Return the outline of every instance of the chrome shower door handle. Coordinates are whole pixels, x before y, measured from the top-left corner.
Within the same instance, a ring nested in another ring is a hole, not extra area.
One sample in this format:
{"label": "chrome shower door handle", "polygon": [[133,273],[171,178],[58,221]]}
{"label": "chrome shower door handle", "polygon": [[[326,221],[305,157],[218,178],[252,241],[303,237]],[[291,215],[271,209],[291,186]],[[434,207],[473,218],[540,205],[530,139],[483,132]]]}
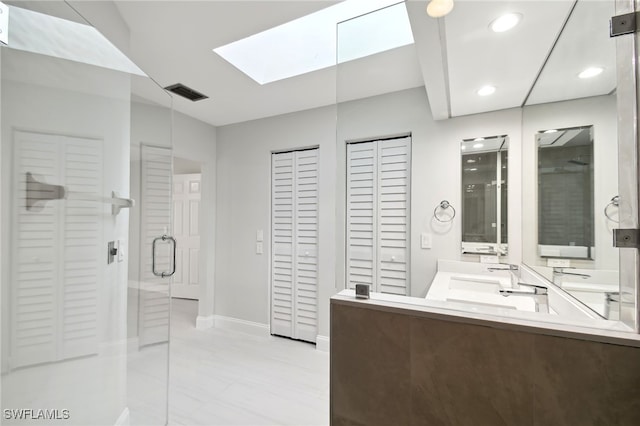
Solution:
{"label": "chrome shower door handle", "polygon": [[[158,276],[163,278],[173,276],[176,270],[176,242],[174,238],[167,235],[163,235],[155,238],[152,243],[152,271],[155,276]],[[167,241],[172,244],[173,249],[172,252],[172,260],[171,271],[167,272],[164,271],[160,272],[156,272],[156,245],[158,241]]]}

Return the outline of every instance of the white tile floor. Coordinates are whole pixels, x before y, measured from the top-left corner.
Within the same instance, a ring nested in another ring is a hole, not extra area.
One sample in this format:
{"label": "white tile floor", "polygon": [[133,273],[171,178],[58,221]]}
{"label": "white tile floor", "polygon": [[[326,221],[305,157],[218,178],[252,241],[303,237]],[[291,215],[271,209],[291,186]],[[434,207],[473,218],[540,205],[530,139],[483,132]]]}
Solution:
{"label": "white tile floor", "polygon": [[317,351],[313,345],[275,337],[259,337],[220,329],[196,330],[194,326],[197,313],[197,302],[173,298],[170,363],[169,425],[329,425],[329,360],[328,353]]}

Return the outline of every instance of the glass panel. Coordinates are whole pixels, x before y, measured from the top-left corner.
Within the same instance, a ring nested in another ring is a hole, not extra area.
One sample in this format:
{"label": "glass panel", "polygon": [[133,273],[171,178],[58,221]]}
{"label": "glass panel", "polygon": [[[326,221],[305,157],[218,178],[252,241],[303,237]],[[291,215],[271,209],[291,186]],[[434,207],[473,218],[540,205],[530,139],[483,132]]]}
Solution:
{"label": "glass panel", "polygon": [[[112,425],[117,424],[166,424],[168,371],[169,314],[168,279],[153,281],[154,303],[143,303],[142,291],[152,265],[148,241],[140,244],[140,223],[153,223],[169,233],[167,215],[144,214],[144,207],[154,201],[158,210],[170,212],[171,197],[153,199],[155,188],[142,188],[136,169],[141,157],[131,156],[132,147],[140,151],[140,141],[152,141],[171,150],[171,98],[65,2],[20,2],[19,7],[9,6],[9,45],[1,48],[1,144],[2,324],[2,396],[3,424],[43,423]],[[154,185],[171,188],[170,167],[155,167],[153,174]],[[140,338],[150,328],[150,317],[159,337],[152,342]],[[145,99],[132,95],[144,93]]]}
{"label": "glass panel", "polygon": [[[363,98],[391,92],[396,82],[394,75],[402,74],[402,63],[387,62],[388,58],[398,54],[411,55],[414,50],[412,35],[405,3],[386,0],[368,2],[343,2],[350,5],[349,12],[340,16],[346,21],[337,24],[336,64],[337,135],[336,156],[338,197],[337,216],[345,225],[339,236],[345,242],[338,245],[338,254],[344,261],[337,264],[340,288],[352,288],[358,283],[371,285],[371,291],[399,295],[410,295],[415,291],[422,291],[419,286],[411,287],[411,214],[413,169],[411,164],[412,148],[411,127],[397,121],[395,116],[385,114],[395,106],[391,103],[367,103]],[[362,9],[350,9],[358,3]]]}
{"label": "glass panel", "polygon": [[[625,188],[637,188],[635,172],[629,174],[630,181],[618,185],[618,169],[631,170],[635,148],[618,158],[617,135],[635,127],[629,116],[635,107],[635,94],[630,87],[624,93],[629,102],[622,102],[617,79],[635,81],[630,64],[627,75],[618,77],[617,65],[634,63],[630,43],[615,56],[616,40],[609,37],[609,19],[616,13],[613,0],[510,2],[511,11],[517,15],[514,28],[504,31],[491,26],[505,11],[500,1],[456,1],[452,13],[436,20],[425,15],[424,4],[409,1],[339,23],[337,29],[336,99],[337,103],[337,220],[345,225],[338,237],[347,246],[350,221],[341,188],[349,191],[345,143],[375,140],[407,133],[412,134],[410,220],[406,227],[410,235],[410,294],[451,308],[518,318],[532,318],[526,311],[539,312],[535,320],[625,329],[602,318],[618,319],[620,294],[619,250],[612,247],[612,233],[635,199],[621,194]],[[381,22],[378,15],[393,7],[406,8],[414,42],[353,60],[345,60],[361,40],[374,39],[368,22]],[[460,141],[470,142],[481,135],[509,135],[509,151],[461,154]],[[551,129],[567,139],[567,148],[539,147],[537,140],[547,138]],[[549,297],[530,291],[518,283],[547,286]],[[635,277],[622,293],[634,305]],[[348,265],[354,253],[344,251],[337,254]],[[624,324],[634,325],[632,314]],[[480,165],[490,177],[480,175]]]}

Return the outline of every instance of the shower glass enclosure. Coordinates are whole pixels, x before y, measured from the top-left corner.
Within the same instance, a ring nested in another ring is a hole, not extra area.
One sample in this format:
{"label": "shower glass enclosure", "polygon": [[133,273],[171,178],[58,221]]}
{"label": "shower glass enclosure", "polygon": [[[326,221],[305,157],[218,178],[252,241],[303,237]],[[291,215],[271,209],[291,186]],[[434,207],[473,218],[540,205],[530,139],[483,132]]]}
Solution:
{"label": "shower glass enclosure", "polygon": [[0,48],[1,74],[1,213],[1,399],[3,424],[167,424],[167,412],[170,300],[168,295],[174,248],[171,238],[171,97],[65,1],[45,2],[12,2],[1,10],[8,17],[8,43]]}

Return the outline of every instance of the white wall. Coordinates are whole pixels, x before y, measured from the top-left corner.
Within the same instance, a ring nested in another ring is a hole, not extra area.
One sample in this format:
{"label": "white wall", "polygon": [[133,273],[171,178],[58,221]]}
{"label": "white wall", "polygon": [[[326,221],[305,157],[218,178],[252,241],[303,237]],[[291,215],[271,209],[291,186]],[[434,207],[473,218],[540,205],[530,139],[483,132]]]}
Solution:
{"label": "white wall", "polygon": [[[432,120],[424,88],[418,88],[342,104],[336,109],[327,107],[218,128],[218,191],[216,301],[215,314],[265,324],[269,324],[269,253],[255,255],[255,231],[265,229],[265,248],[270,247],[269,228],[270,202],[270,153],[275,150],[292,149],[316,145],[320,146],[320,258],[319,335],[328,335],[328,297],[344,287],[346,141],[412,132],[411,245],[411,292],[413,296],[424,297],[435,274],[437,258],[477,261],[479,256],[461,255],[461,175],[460,142],[464,139],[505,134],[509,136],[509,236],[509,253],[502,261],[521,264],[524,250],[528,253],[535,249],[535,225],[536,207],[531,205],[536,193],[534,135],[538,130],[594,124],[596,131],[596,161],[609,164],[617,153],[609,143],[615,143],[615,99],[604,97],[492,112],[438,121]],[[606,168],[596,170],[596,207],[608,200],[616,193],[617,177]],[[441,224],[433,219],[433,209],[444,199],[450,201],[459,213],[451,224]],[[423,231],[432,234],[432,249],[420,249],[420,235]],[[600,223],[597,228],[599,242],[608,240]],[[597,250],[603,262],[609,257],[600,246]]]}
{"label": "white wall", "polygon": [[[319,334],[328,336],[328,303],[328,299],[335,291],[335,179],[336,173],[335,154],[335,107],[326,107],[218,128],[218,167],[216,265],[216,294],[215,311],[217,315],[265,324],[269,324],[269,312],[270,208],[271,152],[306,147],[319,146],[319,277],[319,297],[321,301],[319,312]],[[264,255],[255,254],[256,230],[264,230]]]}
{"label": "white wall", "polygon": [[[270,247],[269,227],[270,203],[270,153],[276,150],[301,148],[316,145],[320,147],[320,218],[319,335],[328,335],[329,297],[344,287],[345,140],[349,140],[411,132],[413,136],[412,156],[411,259],[411,295],[424,296],[435,273],[437,258],[460,259],[461,222],[459,215],[451,225],[442,226],[432,220],[433,209],[443,199],[448,199],[458,209],[460,204],[460,143],[463,138],[506,134],[510,136],[510,166],[509,241],[520,241],[521,226],[519,221],[521,201],[519,196],[520,134],[521,111],[517,109],[438,122],[432,121],[424,87],[342,104],[337,108],[327,107],[218,128],[218,191],[216,301],[215,314],[265,324],[269,324],[269,251],[262,255],[255,254],[255,234],[258,229],[265,230],[265,248]],[[433,236],[433,248],[429,250],[420,249],[420,232],[430,232]],[[514,243],[507,260],[515,263],[520,261],[520,245]],[[477,259],[477,255],[464,258]]]}
{"label": "white wall", "polygon": [[[336,244],[337,288],[344,288],[345,249],[345,199],[346,141],[412,132],[411,217],[411,250],[410,283],[412,296],[424,297],[435,274],[437,258],[478,260],[478,256],[461,256],[461,176],[460,143],[463,139],[506,134],[510,137],[509,152],[509,242],[520,241],[520,199],[519,195],[520,125],[521,113],[519,109],[513,109],[440,121],[433,120],[424,88],[419,88],[342,104],[338,107],[338,141],[337,154],[338,172],[336,222],[338,238]],[[443,200],[448,200],[458,212],[450,224],[440,223],[433,218],[433,210]],[[509,254],[505,260],[514,263],[519,262],[521,255],[519,244],[509,244]],[[432,249],[420,248],[420,236],[423,231],[432,235]]]}
{"label": "white wall", "polygon": [[132,144],[137,147],[141,143],[163,146],[171,146],[170,135],[173,141],[173,155],[188,160],[199,162],[202,167],[202,196],[200,208],[200,220],[201,251],[199,275],[200,289],[199,316],[212,316],[214,311],[214,279],[216,260],[214,243],[216,236],[215,222],[216,212],[216,128],[210,125],[177,112],[173,112],[172,129],[172,134],[164,131],[164,126],[171,113],[166,107],[152,105],[141,103],[133,103],[132,110]]}

